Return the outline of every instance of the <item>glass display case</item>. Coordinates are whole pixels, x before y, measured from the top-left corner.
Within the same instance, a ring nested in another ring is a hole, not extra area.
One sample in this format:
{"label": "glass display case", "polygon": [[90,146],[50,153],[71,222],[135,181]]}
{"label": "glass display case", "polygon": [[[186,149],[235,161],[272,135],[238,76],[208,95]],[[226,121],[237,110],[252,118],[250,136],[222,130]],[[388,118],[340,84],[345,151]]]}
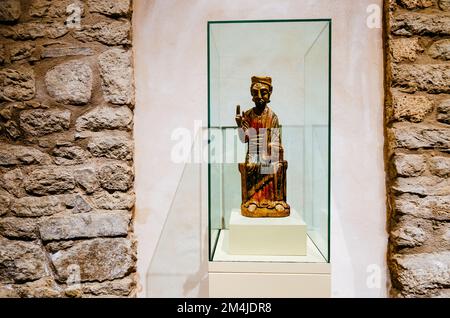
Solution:
{"label": "glass display case", "polygon": [[[216,21],[208,23],[208,124],[209,134],[208,155],[209,262],[267,262],[330,263],[330,101],[331,19],[313,20],[235,21]],[[279,157],[268,159],[262,154],[268,146],[270,156],[278,149]],[[255,126],[256,135],[252,137],[248,132]],[[257,155],[252,156],[252,148],[264,150],[255,150]]]}

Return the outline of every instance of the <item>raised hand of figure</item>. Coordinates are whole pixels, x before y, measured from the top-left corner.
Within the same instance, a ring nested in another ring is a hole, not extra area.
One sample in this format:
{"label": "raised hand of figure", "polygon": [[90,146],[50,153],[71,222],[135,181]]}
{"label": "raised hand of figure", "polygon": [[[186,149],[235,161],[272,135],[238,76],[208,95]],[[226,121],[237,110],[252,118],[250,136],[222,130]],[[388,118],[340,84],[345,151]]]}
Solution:
{"label": "raised hand of figure", "polygon": [[244,112],[243,111],[241,115],[240,109],[240,105],[237,105],[236,108],[236,114],[235,119],[238,127],[244,129],[242,130],[247,130],[249,127],[248,121],[245,118]]}

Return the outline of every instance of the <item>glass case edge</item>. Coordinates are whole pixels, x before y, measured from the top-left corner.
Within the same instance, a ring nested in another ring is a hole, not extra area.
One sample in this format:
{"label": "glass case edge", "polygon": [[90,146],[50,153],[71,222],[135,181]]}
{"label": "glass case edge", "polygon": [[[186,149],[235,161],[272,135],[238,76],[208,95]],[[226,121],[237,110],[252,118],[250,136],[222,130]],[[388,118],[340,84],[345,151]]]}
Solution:
{"label": "glass case edge", "polygon": [[331,121],[331,114],[332,116],[331,107],[331,91],[332,83],[331,79],[332,73],[332,19],[329,19],[329,51],[328,62],[329,66],[328,89],[328,126],[328,186],[328,253],[327,262],[331,263],[331,229],[331,157],[331,149],[332,151],[331,142],[332,138]]}
{"label": "glass case edge", "polygon": [[213,261],[213,257],[217,242],[217,239],[214,243],[214,247],[212,249],[211,224],[211,201],[209,185],[211,180],[210,149],[209,145],[210,141],[210,130],[211,126],[210,117],[210,25],[224,23],[253,23],[276,22],[329,22],[329,53],[328,62],[329,66],[328,89],[328,123],[329,127],[328,136],[328,241],[328,252],[327,263],[331,263],[331,250],[330,252],[331,244],[330,245],[331,237],[331,141],[332,137],[331,128],[331,78],[332,70],[331,72],[332,48],[332,18],[319,18],[317,19],[277,19],[273,20],[269,19],[259,20],[217,20],[207,21],[207,86],[208,92],[207,96],[208,110],[208,242],[209,240],[208,257],[209,261]]}
{"label": "glass case edge", "polygon": [[210,24],[208,21],[207,26],[207,108],[208,106],[207,113],[208,137],[208,160],[207,164],[208,168],[208,260],[212,262],[212,256],[213,254],[211,248],[211,201],[210,186],[211,178],[210,155]]}
{"label": "glass case edge", "polygon": [[311,19],[272,19],[250,20],[214,20],[208,21],[208,25],[210,24],[231,23],[255,23],[276,22],[329,22],[331,28],[331,23],[332,19],[330,18],[313,18]]}

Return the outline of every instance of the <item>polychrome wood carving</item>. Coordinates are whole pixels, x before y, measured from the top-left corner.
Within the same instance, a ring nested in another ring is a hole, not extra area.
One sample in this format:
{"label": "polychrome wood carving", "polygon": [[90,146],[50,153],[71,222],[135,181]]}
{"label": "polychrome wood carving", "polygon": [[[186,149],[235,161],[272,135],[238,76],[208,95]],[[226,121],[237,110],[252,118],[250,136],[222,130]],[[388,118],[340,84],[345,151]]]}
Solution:
{"label": "polychrome wood carving", "polygon": [[286,202],[286,178],[287,162],[283,157],[283,149],[281,139],[281,130],[277,116],[268,105],[272,91],[272,78],[253,76],[251,80],[251,91],[252,99],[255,104],[253,108],[241,113],[239,104],[237,107],[235,120],[238,126],[240,140],[248,144],[245,163],[239,163],[239,168],[241,175],[242,195],[241,214],[248,217],[285,217],[290,215],[290,207]]}

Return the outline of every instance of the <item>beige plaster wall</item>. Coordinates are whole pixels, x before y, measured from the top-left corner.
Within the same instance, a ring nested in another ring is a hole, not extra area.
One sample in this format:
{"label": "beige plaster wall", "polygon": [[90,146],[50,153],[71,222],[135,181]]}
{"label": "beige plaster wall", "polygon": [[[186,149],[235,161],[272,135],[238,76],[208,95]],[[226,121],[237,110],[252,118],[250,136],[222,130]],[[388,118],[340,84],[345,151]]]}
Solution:
{"label": "beige plaster wall", "polygon": [[[333,295],[337,297],[382,297],[386,295],[386,270],[385,193],[383,157],[383,128],[382,51],[381,28],[369,28],[366,21],[377,22],[377,5],[381,6],[381,0],[300,1],[252,0],[243,1],[205,0],[134,0],[133,32],[136,90],[135,126],[136,212],[135,231],[138,241],[138,270],[141,287],[140,296],[145,296],[146,273],[164,221],[178,185],[184,165],[171,163],[170,156],[174,143],[171,139],[172,131],[180,126],[193,130],[194,120],[201,120],[206,124],[207,108],[207,73],[206,26],[208,20],[333,18],[332,71],[332,212],[331,236],[332,282]],[[206,290],[200,289],[200,296],[207,296]],[[193,244],[188,241],[181,241],[177,244]]]}

